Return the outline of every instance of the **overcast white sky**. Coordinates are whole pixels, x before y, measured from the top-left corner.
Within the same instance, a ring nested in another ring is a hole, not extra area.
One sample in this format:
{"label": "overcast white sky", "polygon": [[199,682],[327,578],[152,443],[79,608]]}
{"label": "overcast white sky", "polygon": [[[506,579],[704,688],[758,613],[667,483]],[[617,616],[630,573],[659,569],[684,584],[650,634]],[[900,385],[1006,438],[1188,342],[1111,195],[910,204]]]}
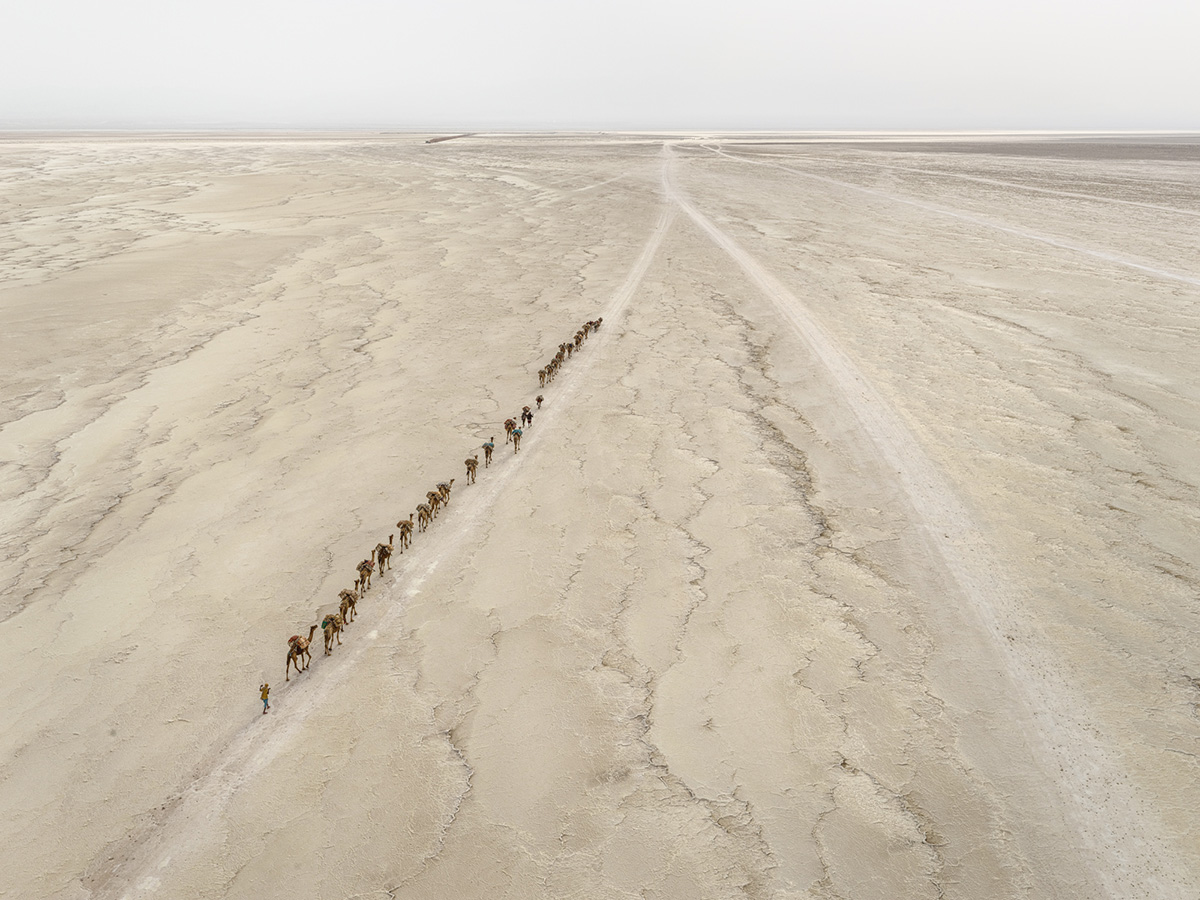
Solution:
{"label": "overcast white sky", "polygon": [[905,0],[796,0],[612,0],[601,2],[559,0],[387,2],[349,0],[3,0],[0,7],[0,128],[332,127],[475,129],[1200,129],[1200,0]]}

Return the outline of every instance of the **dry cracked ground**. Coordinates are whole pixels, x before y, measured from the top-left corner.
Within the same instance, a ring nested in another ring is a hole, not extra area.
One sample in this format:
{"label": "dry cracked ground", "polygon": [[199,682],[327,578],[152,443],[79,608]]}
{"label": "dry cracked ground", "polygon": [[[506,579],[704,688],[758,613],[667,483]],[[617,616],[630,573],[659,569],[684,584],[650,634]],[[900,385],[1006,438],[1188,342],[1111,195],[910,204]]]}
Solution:
{"label": "dry cracked ground", "polygon": [[[0,142],[0,357],[5,361],[0,424],[0,713],[0,897],[743,898],[1194,898],[1200,888],[1199,516],[1200,145],[1180,139],[852,141],[662,137],[361,137],[20,139]],[[364,596],[340,646],[282,682],[287,635],[304,632],[353,580],[355,566],[440,480],[456,478],[450,505]],[[605,319],[544,390],[535,373],[582,322]],[[501,421],[545,394],[518,454],[503,442]],[[495,434],[496,459],[468,486],[462,460]],[[258,684],[272,682],[272,712],[259,715]]]}

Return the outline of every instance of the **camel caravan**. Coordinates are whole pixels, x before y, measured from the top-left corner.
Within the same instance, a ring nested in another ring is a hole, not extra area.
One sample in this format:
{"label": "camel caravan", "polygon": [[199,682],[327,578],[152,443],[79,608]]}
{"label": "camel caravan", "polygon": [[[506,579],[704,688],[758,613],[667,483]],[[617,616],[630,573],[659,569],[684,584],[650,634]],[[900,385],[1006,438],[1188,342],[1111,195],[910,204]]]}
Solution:
{"label": "camel caravan", "polygon": [[[340,590],[337,610],[321,614],[320,623],[310,625],[307,638],[297,634],[289,637],[285,669],[285,681],[289,681],[293,667],[298,675],[307,671],[311,662],[310,644],[318,628],[323,632],[324,655],[331,655],[336,647],[341,645],[343,632],[356,617],[358,604],[370,589],[372,576],[391,569],[391,556],[398,549],[401,554],[411,547],[413,532],[423,533],[449,504],[452,489],[456,479],[437,482],[435,489],[426,492],[426,502],[419,503],[407,519],[400,519],[395,526],[397,531],[389,535],[387,544],[379,542],[369,555],[354,567],[357,575],[353,587]],[[547,365],[538,370],[539,387],[543,388],[554,380],[564,362],[580,350],[590,333],[599,330],[603,319],[599,318],[585,323],[569,341],[560,344],[555,355]],[[524,430],[533,427],[533,409],[525,404],[518,417],[509,417],[504,422],[507,443],[513,443],[514,453],[518,452]],[[467,485],[476,483],[479,455],[478,449],[465,461]],[[491,437],[480,447],[484,452],[484,468],[491,467],[496,438]],[[539,393],[536,397],[536,409],[541,410],[545,397]],[[399,536],[398,548],[394,539]]]}

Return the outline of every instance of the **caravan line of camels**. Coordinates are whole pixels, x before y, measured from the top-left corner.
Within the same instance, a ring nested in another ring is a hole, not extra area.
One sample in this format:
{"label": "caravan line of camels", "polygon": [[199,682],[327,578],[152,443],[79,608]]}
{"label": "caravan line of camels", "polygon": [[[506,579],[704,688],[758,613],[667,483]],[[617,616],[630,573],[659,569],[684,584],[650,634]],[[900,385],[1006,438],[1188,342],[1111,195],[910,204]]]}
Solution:
{"label": "caravan line of camels", "polygon": [[[372,575],[378,570],[379,575],[391,568],[391,557],[397,548],[401,554],[410,547],[414,531],[423,534],[449,503],[455,478],[436,483],[435,489],[426,492],[426,502],[419,503],[409,517],[398,521],[386,544],[380,542],[355,568],[357,575],[354,586],[339,591],[337,612],[325,612],[319,624],[311,624],[307,637],[297,634],[289,637],[284,680],[289,681],[293,666],[298,674],[307,670],[311,662],[310,646],[318,627],[323,633],[324,655],[331,655],[336,646],[341,645],[343,632],[356,616],[358,604],[370,588]],[[563,363],[579,351],[590,333],[599,329],[603,321],[602,317],[587,322],[576,332],[571,341],[562,343],[549,363],[538,371],[540,389],[553,382]],[[514,452],[519,452],[523,429],[532,426],[534,409],[524,405],[519,417],[505,420],[506,443],[512,443]],[[478,451],[464,461],[467,484],[475,484],[479,460]],[[495,446],[493,437],[482,445],[485,468],[490,467]],[[537,409],[541,409],[544,397],[539,393],[535,400]]]}

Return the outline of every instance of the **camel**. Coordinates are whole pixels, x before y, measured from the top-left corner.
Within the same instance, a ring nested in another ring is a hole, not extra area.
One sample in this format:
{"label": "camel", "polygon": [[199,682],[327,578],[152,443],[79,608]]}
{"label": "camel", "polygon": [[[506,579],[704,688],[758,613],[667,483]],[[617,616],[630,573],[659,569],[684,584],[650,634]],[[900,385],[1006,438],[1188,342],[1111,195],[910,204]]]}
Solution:
{"label": "camel", "polygon": [[356,591],[345,589],[340,592],[339,616],[340,615],[345,626],[348,625],[356,615],[356,606],[358,595]]}
{"label": "camel", "polygon": [[440,508],[442,504],[442,499],[439,491],[428,491],[426,495],[428,500],[432,518],[436,518],[439,513]]}
{"label": "camel", "polygon": [[516,428],[516,421],[511,418],[505,419],[504,425],[506,432],[506,443],[510,441],[513,430]]}
{"label": "camel", "polygon": [[425,531],[432,519],[432,512],[429,505],[423,503],[417,505],[416,510],[418,518],[418,530],[421,532]]}
{"label": "camel", "polygon": [[403,553],[404,549],[410,545],[411,541],[411,533],[414,526],[413,515],[411,514],[407,520],[403,519],[397,522],[396,526],[399,530],[400,538],[400,552]]}
{"label": "camel", "polygon": [[489,438],[489,441],[482,445],[485,453],[485,468],[490,467],[492,456],[494,449],[494,436]]}
{"label": "camel", "polygon": [[514,448],[514,452],[519,452],[519,444],[523,433],[521,429],[518,428],[513,430],[512,437]]}
{"label": "camel", "polygon": [[325,655],[331,655],[332,651],[333,641],[336,636],[338,646],[342,643],[340,635],[343,628],[344,623],[340,613],[333,613],[325,616],[321,624],[324,636]]}
{"label": "camel", "polygon": [[364,592],[370,588],[371,575],[374,569],[374,553],[373,551],[370,559],[364,559],[356,568],[359,573],[362,586],[360,592]]}
{"label": "camel", "polygon": [[[295,634],[288,639],[289,647],[285,669],[285,682],[290,680],[290,669],[294,663],[298,673],[307,669],[311,659],[309,648],[312,638],[318,626],[315,624],[310,627],[310,631],[307,639]],[[305,664],[301,668],[301,660]]]}
{"label": "camel", "polygon": [[574,339],[574,344],[576,351],[580,348],[583,341],[583,334],[581,330],[575,334]]}
{"label": "camel", "polygon": [[375,549],[376,557],[381,575],[386,568],[391,569],[390,558],[392,554],[394,545],[393,540],[395,534],[390,534],[388,544],[379,543]]}
{"label": "camel", "polygon": [[601,325],[603,321],[603,317],[598,317],[594,323],[594,330],[599,330]]}
{"label": "camel", "polygon": [[566,344],[566,353],[568,358],[571,357],[575,349],[573,344]]}
{"label": "camel", "polygon": [[539,387],[544,387],[546,382],[546,370],[547,369],[543,368],[538,370],[539,383]]}
{"label": "camel", "polygon": [[467,483],[470,484],[476,482],[476,476],[478,460],[478,453],[472,457],[465,460]]}
{"label": "camel", "polygon": [[539,411],[544,400],[544,396],[540,394],[536,397],[536,406]]}
{"label": "camel", "polygon": [[438,491],[441,497],[442,506],[448,506],[449,499],[453,483],[455,479],[452,479],[448,482],[439,482],[437,485]]}

